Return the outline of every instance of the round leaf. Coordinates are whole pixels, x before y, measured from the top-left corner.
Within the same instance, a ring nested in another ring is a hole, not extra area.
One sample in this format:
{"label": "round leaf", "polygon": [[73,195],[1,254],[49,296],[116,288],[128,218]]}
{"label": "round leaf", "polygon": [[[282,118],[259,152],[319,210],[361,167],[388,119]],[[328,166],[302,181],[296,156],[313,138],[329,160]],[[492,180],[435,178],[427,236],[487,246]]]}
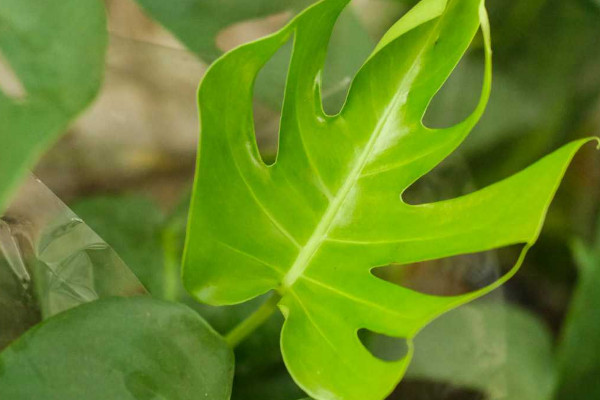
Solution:
{"label": "round leaf", "polygon": [[198,399],[225,400],[230,398],[233,369],[233,354],[219,335],[193,311],[185,306],[144,297],[128,298],[113,298],[89,303],[60,314],[37,326],[0,354],[0,398],[15,400],[43,399],[48,400],[104,400],[108,399],[131,400],[169,399],[186,400]]}

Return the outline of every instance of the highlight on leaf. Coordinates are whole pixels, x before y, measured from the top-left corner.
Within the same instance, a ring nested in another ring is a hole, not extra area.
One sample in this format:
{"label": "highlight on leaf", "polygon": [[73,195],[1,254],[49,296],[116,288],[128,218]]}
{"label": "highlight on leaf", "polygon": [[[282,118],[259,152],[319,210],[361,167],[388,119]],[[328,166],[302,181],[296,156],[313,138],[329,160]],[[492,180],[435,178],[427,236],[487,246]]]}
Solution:
{"label": "highlight on leaf", "polygon": [[[511,177],[473,193],[444,201],[415,205],[403,202],[402,193],[457,148],[480,119],[488,100],[491,87],[491,45],[487,15],[482,0],[422,0],[388,31],[354,78],[341,112],[327,116],[322,107],[320,76],[331,32],[337,17],[349,0],[322,0],[303,12],[277,33],[235,49],[218,59],[207,72],[198,90],[201,133],[182,275],[187,290],[199,300],[216,306],[243,302],[272,290],[273,296],[254,317],[232,332],[229,343],[235,344],[277,305],[286,318],[281,335],[281,348],[286,365],[298,385],[315,399],[381,400],[389,394],[404,374],[413,353],[412,339],[423,327],[440,314],[492,291],[511,277],[538,236],[550,202],[574,153],[590,139],[572,142]],[[384,281],[371,273],[374,267],[392,264],[407,264],[493,249],[516,244],[525,244],[516,266],[495,282],[465,295],[439,296],[422,293]],[[429,103],[455,67],[480,29],[484,40],[485,65],[481,96],[473,112],[464,120],[449,128],[430,129],[421,122]],[[289,38],[294,40],[280,122],[279,150],[274,164],[266,166],[258,153],[252,119],[253,82],[263,66]],[[365,347],[357,333],[364,330],[407,341],[406,355],[394,361],[380,360]]]}

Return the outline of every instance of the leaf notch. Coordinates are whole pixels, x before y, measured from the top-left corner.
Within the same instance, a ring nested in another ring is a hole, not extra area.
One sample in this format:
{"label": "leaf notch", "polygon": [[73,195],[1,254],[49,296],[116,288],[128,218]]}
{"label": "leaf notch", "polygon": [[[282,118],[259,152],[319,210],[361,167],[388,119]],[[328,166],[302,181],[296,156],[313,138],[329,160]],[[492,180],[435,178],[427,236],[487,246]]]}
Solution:
{"label": "leaf notch", "polygon": [[[549,203],[573,154],[588,140],[573,142],[512,177],[468,195],[429,204],[410,205],[401,200],[403,191],[438,164],[461,143],[483,114],[491,88],[491,56],[489,26],[482,0],[423,0],[391,28],[356,75],[340,113],[326,116],[322,106],[320,77],[330,35],[337,17],[349,0],[323,0],[304,11],[281,30],[261,40],[238,47],[212,64],[199,88],[201,139],[184,258],[183,275],[185,287],[199,300],[217,305],[240,303],[274,289],[281,298],[279,306],[286,318],[280,339],[284,361],[297,383],[315,399],[380,400],[391,392],[404,373],[412,355],[412,338],[431,320],[450,309],[484,295],[503,283],[516,272],[527,250],[537,238]],[[495,283],[465,295],[442,297],[419,293],[384,281],[370,274],[374,265],[404,264],[492,249],[518,243],[527,244],[514,268]],[[421,122],[430,102],[459,61],[480,27],[483,33],[485,48],[485,70],[480,101],[471,115],[457,125],[442,129],[429,129]],[[283,103],[277,160],[269,167],[260,159],[254,133],[251,104],[254,79],[264,64],[293,34],[294,42]],[[379,360],[364,347],[356,333],[362,329],[407,339],[407,356],[392,362]]]}

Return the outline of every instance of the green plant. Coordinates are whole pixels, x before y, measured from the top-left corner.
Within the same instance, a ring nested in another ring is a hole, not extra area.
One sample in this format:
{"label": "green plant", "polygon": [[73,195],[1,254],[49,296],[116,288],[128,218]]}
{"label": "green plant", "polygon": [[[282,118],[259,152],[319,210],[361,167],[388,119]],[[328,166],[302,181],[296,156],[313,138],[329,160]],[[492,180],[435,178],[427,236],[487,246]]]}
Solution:
{"label": "green plant", "polygon": [[[179,0],[176,6],[160,0],[136,0],[145,11],[177,36],[187,48],[205,62],[210,63],[222,55],[222,50],[217,47],[217,37],[222,30],[235,24],[259,19],[278,14],[293,16],[315,0],[285,0],[281,1],[263,0],[229,0],[225,2],[215,2],[208,0]],[[350,78],[360,66],[372,46],[372,40],[350,9],[340,16],[338,31],[331,36],[330,60],[323,73],[327,85],[323,88],[329,103],[337,104],[341,103]],[[283,89],[291,46],[287,45],[265,66],[265,72],[256,81],[256,97],[272,108],[277,108],[281,105]],[[344,52],[345,49],[352,49],[351,53]]]}
{"label": "green plant", "polygon": [[[573,247],[574,256],[577,262],[579,277],[563,330],[557,356],[558,362],[558,380],[556,394],[556,398],[581,400],[600,397],[600,382],[595,378],[600,371],[600,345],[596,339],[600,336],[600,327],[594,323],[600,318],[600,293],[598,289],[600,282],[600,221],[597,221],[594,241],[588,245],[579,239],[574,242]],[[581,382],[587,382],[583,386]]]}
{"label": "green plant", "polygon": [[0,6],[0,54],[13,69],[23,93],[9,93],[0,89],[0,138],[2,145],[0,152],[0,209],[4,208],[11,192],[15,189],[26,170],[42,152],[93,99],[98,91],[102,80],[107,42],[106,19],[103,3],[99,0],[55,0],[51,1],[29,0],[3,0]]}
{"label": "green plant", "polygon": [[420,379],[451,384],[460,387],[470,388],[484,394],[485,398],[513,400],[527,399],[536,400],[550,400],[556,383],[556,363],[552,353],[552,336],[548,328],[537,316],[518,306],[488,299],[483,299],[454,310],[444,315],[425,328],[415,339],[415,359],[408,369],[406,377],[410,379]]}
{"label": "green plant", "polygon": [[[595,378],[600,370],[600,360],[597,340],[600,330],[597,324],[600,301],[600,294],[597,289],[600,282],[600,224],[596,224],[595,240],[588,246],[580,238],[573,242],[573,252],[579,268],[579,276],[566,318],[561,328],[561,334],[553,347],[552,333],[548,326],[535,315],[514,304],[505,305],[489,301],[467,305],[451,312],[436,320],[417,337],[415,342],[417,362],[412,364],[406,375],[411,378],[431,379],[477,389],[493,398],[552,400],[579,400],[594,399],[600,397],[600,388]],[[482,368],[481,355],[482,351],[487,356],[499,355],[507,357],[501,361],[507,366],[500,385],[497,368]],[[452,346],[447,346],[448,341],[452,341]]]}
{"label": "green plant", "polygon": [[[279,307],[285,316],[281,344],[285,363],[296,382],[315,399],[383,399],[402,377],[411,359],[413,338],[431,320],[450,309],[484,295],[508,280],[517,270],[527,251],[537,238],[548,206],[572,156],[588,139],[572,142],[510,178],[468,195],[430,204],[410,205],[401,200],[401,193],[445,158],[460,144],[482,115],[491,89],[491,51],[486,11],[481,0],[423,0],[388,31],[355,77],[341,113],[329,116],[322,110],[320,73],[333,25],[348,0],[324,0],[307,9],[274,35],[232,50],[213,64],[201,84],[199,94],[202,133],[185,250],[183,284],[196,299],[215,305],[237,304],[271,291],[271,297],[223,339],[185,306],[148,299],[105,299],[61,313],[36,327],[0,354],[0,394],[12,399],[45,398],[197,398],[226,399],[230,397],[233,362],[231,351]],[[426,295],[384,281],[370,274],[372,269],[393,262],[402,264],[491,249],[518,243],[525,245],[517,264],[498,281],[472,293],[448,297]],[[486,62],[481,98],[475,109],[464,121],[446,129],[429,129],[421,122],[427,106],[463,55],[481,25]],[[276,161],[271,165],[264,164],[256,147],[252,117],[252,94],[256,75],[273,54],[293,37],[294,41],[282,113],[280,145]],[[408,340],[408,355],[389,363],[373,356],[356,335],[360,328]],[[158,285],[156,291],[164,293],[176,293]]]}
{"label": "green plant", "polygon": [[[96,301],[62,313],[33,329],[13,345],[2,352],[0,395],[7,399],[128,399],[153,398],[158,392],[163,398],[182,399],[196,399],[202,397],[213,399],[227,399],[230,394],[230,383],[233,372],[233,354],[219,335],[191,310],[184,306],[143,297],[127,299],[116,298]],[[82,362],[85,362],[85,372],[81,374]]]}
{"label": "green plant", "polygon": [[[487,293],[513,275],[520,263],[496,283],[474,293],[453,297],[429,296],[391,285],[371,275],[370,269],[394,262],[404,264],[525,242],[520,261],[537,236],[547,207],[569,160],[586,140],[573,142],[509,179],[467,196],[436,203],[414,206],[401,202],[400,193],[449,154],[461,142],[482,114],[489,94],[491,72],[488,27],[484,8],[480,1],[423,1],[390,29],[354,79],[342,112],[336,116],[325,115],[320,105],[319,72],[324,59],[327,40],[337,16],[347,1],[331,0],[314,5],[275,35],[232,51],[212,65],[200,87],[201,139],[184,262],[184,285],[198,300],[217,305],[238,303],[274,289],[275,293],[256,313],[227,336],[232,346],[238,343],[278,305],[286,317],[281,342],[285,362],[295,380],[305,391],[317,398],[378,399],[389,393],[406,369],[412,349],[406,357],[393,363],[378,360],[362,346],[356,333],[360,328],[407,339],[409,344],[416,333],[434,317],[451,308]],[[481,101],[471,116],[453,127],[436,130],[425,128],[420,121],[430,100],[454,67],[482,23],[487,61]],[[254,79],[263,64],[294,34],[294,44],[282,113],[279,151],[276,162],[269,167],[262,162],[253,135],[251,100]]]}

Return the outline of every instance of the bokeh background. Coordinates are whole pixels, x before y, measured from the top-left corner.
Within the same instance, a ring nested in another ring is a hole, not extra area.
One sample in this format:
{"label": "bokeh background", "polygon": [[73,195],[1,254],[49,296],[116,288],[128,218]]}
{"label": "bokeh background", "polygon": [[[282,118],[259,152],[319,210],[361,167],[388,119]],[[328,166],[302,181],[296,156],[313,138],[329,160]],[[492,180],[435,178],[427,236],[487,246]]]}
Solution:
{"label": "bokeh background", "polygon": [[[106,0],[109,34],[104,83],[96,100],[43,156],[33,171],[43,182],[114,249],[153,295],[186,303],[200,312],[223,333],[257,306],[258,302],[220,309],[198,305],[185,294],[178,281],[178,268],[185,232],[186,214],[193,177],[198,131],[195,91],[206,68],[220,53],[280,28],[311,0],[181,0],[166,2],[147,0]],[[454,311],[428,327],[417,340],[415,363],[390,399],[600,399],[600,157],[590,144],[577,155],[554,201],[538,243],[530,251],[519,273],[500,291],[479,302]],[[572,139],[600,134],[600,2],[596,0],[488,0],[494,52],[494,76],[492,96],[483,119],[458,151],[410,189],[408,196],[416,202],[435,201],[467,193],[512,174]],[[354,0],[335,28],[324,74],[325,106],[330,113],[340,108],[352,77],[384,31],[416,2],[407,0]],[[283,318],[277,315],[236,350],[237,368],[233,399],[289,400],[303,396],[284,369],[278,347],[278,332]],[[390,267],[381,273],[417,290],[443,295],[465,292],[491,281],[514,263],[519,247],[418,264],[407,273]],[[483,73],[483,57],[480,37],[476,37],[468,53],[434,100],[424,120],[429,126],[447,126],[463,119],[477,103]],[[255,92],[255,125],[259,146],[265,158],[273,158],[276,152],[279,110],[290,47],[286,46],[260,73]],[[392,359],[403,354],[405,342],[368,334],[363,340],[375,354]],[[6,70],[0,85],[9,82]]]}

